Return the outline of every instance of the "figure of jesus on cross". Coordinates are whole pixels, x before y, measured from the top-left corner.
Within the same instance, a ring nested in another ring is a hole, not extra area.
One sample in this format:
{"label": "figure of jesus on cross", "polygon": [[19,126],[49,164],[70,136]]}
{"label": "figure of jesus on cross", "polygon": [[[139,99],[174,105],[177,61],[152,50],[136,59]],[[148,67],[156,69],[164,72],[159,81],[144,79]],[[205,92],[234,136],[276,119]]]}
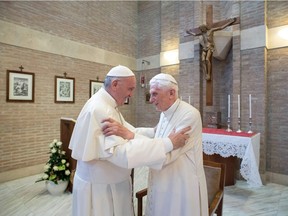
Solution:
{"label": "figure of jesus on cross", "polygon": [[191,29],[186,31],[188,32],[186,33],[196,36],[200,36],[200,43],[202,47],[201,58],[202,65],[203,71],[205,75],[206,80],[211,80],[212,76],[211,78],[212,65],[211,63],[214,50],[214,32],[220,30],[221,30],[232,24],[232,23],[236,21],[236,18],[230,18],[224,25],[217,27],[213,28],[209,28],[206,24],[199,26],[200,32],[200,33],[193,32]]}
{"label": "figure of jesus on cross", "polygon": [[197,28],[185,30],[190,35],[199,36],[200,38],[199,42],[202,48],[201,51],[201,65],[202,71],[205,75],[206,83],[206,106],[213,106],[213,83],[212,64],[212,60],[214,49],[214,32],[221,30],[231,25],[239,24],[240,22],[239,17],[220,21],[213,23],[213,5],[206,5],[206,24],[198,26]]}

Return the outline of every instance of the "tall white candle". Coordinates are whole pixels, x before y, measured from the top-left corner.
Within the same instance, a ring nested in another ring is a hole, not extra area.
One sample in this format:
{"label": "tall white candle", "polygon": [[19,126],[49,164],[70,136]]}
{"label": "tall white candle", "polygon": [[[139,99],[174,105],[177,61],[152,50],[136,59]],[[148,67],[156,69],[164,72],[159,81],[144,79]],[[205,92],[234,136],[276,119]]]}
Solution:
{"label": "tall white candle", "polygon": [[249,118],[252,118],[252,109],[251,98],[251,94],[249,94]]}
{"label": "tall white candle", "polygon": [[240,95],[238,95],[238,118],[240,118]]}
{"label": "tall white candle", "polygon": [[190,101],[190,95],[188,99],[189,104],[191,104]]}
{"label": "tall white candle", "polygon": [[182,96],[180,96],[180,100],[182,100]]}
{"label": "tall white candle", "polygon": [[230,118],[230,93],[228,96],[228,118]]}

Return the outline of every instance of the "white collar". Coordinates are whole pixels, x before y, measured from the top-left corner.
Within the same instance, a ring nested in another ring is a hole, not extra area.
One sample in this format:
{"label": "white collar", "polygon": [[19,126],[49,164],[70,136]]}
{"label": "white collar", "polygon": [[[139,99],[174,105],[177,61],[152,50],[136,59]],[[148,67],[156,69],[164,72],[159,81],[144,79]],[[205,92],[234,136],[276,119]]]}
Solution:
{"label": "white collar", "polygon": [[180,100],[178,99],[165,111],[163,111],[164,116],[167,118],[172,115],[173,115],[176,110],[178,107],[180,103]]}

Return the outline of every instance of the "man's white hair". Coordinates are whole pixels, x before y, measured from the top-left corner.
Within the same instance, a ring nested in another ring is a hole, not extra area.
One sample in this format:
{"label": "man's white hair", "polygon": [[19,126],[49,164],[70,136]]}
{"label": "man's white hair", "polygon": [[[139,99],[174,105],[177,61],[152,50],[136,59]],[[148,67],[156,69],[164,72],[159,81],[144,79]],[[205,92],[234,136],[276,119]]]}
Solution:
{"label": "man's white hair", "polygon": [[169,74],[161,73],[155,76],[150,80],[149,84],[151,87],[154,86],[160,88],[170,89],[174,89],[176,93],[177,98],[178,96],[178,84],[174,77]]}

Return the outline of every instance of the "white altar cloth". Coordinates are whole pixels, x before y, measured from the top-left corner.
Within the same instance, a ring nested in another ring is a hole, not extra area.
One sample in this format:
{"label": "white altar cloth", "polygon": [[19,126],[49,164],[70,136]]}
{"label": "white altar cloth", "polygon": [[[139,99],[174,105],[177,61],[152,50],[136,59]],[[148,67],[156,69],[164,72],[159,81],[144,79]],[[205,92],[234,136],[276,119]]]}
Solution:
{"label": "white altar cloth", "polygon": [[224,157],[235,156],[243,160],[242,161],[240,167],[240,172],[243,177],[248,183],[251,187],[258,187],[262,186],[262,183],[259,172],[259,162],[260,140],[260,133],[249,134],[244,132],[239,133],[233,132],[227,132],[222,129],[212,129],[204,128],[202,136],[203,148],[203,152],[208,155],[218,154]]}

